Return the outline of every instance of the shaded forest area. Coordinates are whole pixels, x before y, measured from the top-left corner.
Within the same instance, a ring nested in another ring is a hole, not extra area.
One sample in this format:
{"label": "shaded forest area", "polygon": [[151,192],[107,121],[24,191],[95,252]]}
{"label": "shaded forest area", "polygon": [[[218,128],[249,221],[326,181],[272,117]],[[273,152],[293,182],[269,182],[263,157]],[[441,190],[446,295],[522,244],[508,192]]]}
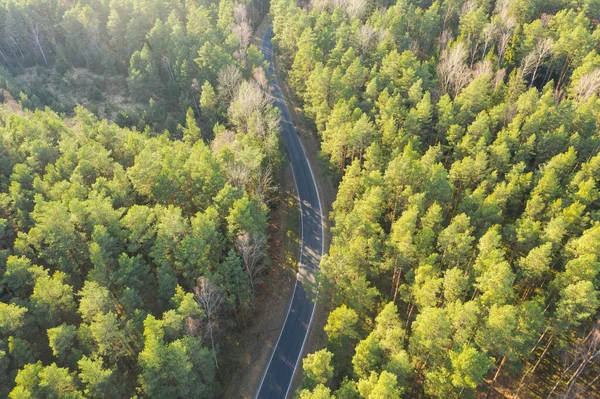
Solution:
{"label": "shaded forest area", "polygon": [[[250,42],[252,19],[264,12],[257,3],[182,1],[35,1],[0,1],[0,58],[4,103],[0,108],[0,398],[102,398],[125,397],[168,398],[213,398],[222,394],[219,346],[223,330],[244,328],[254,315],[254,295],[269,263],[267,231],[269,210],[278,197],[278,178],[282,158],[277,109],[272,106],[262,55]],[[92,87],[99,108],[110,107],[104,88],[112,87],[134,108],[98,112],[98,107],[75,105],[84,87]],[[48,92],[47,87],[62,87],[63,93]],[[38,77],[23,86],[31,75]]]}
{"label": "shaded forest area", "polygon": [[228,65],[236,64],[251,75],[253,68],[262,66],[262,54],[250,41],[254,24],[260,23],[269,3],[261,0],[238,3],[232,1],[146,0],[87,0],[75,1],[53,0],[1,0],[0,5],[0,86],[8,91],[28,109],[42,109],[47,106],[58,112],[71,113],[77,104],[84,104],[98,116],[114,120],[122,127],[137,127],[141,132],[148,126],[159,132],[166,128],[174,134],[178,124],[184,124],[187,109],[191,107],[199,118],[202,114],[201,127],[210,132],[217,119],[207,110],[203,113],[201,101],[202,86],[208,81],[216,90],[218,73]]}
{"label": "shaded forest area", "polygon": [[333,308],[324,329],[328,339],[323,349],[304,357],[304,380],[297,394],[301,399],[430,397],[437,398],[496,397],[599,397],[600,325],[597,318],[600,305],[600,136],[597,128],[600,114],[600,2],[593,0],[482,0],[314,1],[274,0],[271,6],[275,37],[281,63],[306,118],[321,139],[323,152],[341,183],[332,211],[333,243],[321,266],[319,299]]}

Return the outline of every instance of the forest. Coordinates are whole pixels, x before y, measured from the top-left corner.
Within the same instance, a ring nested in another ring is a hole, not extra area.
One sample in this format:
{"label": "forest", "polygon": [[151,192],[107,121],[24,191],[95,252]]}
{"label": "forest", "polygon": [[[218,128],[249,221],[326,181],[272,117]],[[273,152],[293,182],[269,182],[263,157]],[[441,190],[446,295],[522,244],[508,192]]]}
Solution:
{"label": "forest", "polygon": [[338,190],[330,215],[332,240],[317,277],[318,307],[327,313],[324,323],[312,327],[323,334],[323,342],[300,362],[301,383],[292,396],[304,399],[489,398],[599,398],[600,389],[600,0],[271,0],[23,0],[0,0],[0,239],[0,398],[222,398],[224,361],[219,338],[225,329],[245,330],[255,314],[257,290],[271,264],[268,228],[286,159],[281,140],[278,109],[273,106],[266,61],[251,37],[265,15],[272,21],[280,82],[289,86],[304,123],[320,142],[320,167]]}
{"label": "forest", "polygon": [[280,62],[307,124],[317,133],[333,179],[340,181],[332,213],[332,244],[320,267],[319,302],[331,311],[322,330],[327,336],[320,349],[303,358],[303,382],[296,395],[301,399],[426,397],[431,398],[507,397],[534,398],[597,398],[600,392],[600,292],[600,137],[598,130],[600,111],[600,2],[596,0],[339,0],[313,0],[308,4],[287,0],[273,0],[270,10]]}
{"label": "forest", "polygon": [[261,18],[260,4],[235,4],[231,1],[93,0],[72,1],[4,0],[0,2],[0,52],[2,101],[0,108],[0,398],[213,398],[221,396],[219,331],[244,327],[253,316],[256,285],[269,263],[267,227],[270,209],[276,197],[282,155],[279,134],[279,112],[271,103],[262,55],[249,41],[252,33],[251,18]]}

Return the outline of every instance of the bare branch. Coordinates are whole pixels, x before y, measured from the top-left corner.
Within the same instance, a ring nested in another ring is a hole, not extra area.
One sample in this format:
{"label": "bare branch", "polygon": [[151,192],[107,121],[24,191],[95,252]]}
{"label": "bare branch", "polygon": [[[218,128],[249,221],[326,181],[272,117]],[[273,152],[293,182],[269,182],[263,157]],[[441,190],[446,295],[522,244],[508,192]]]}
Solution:
{"label": "bare branch", "polygon": [[208,279],[203,277],[199,277],[194,291],[195,295],[194,298],[203,310],[205,314],[207,332],[210,337],[212,346],[213,356],[216,368],[218,369],[218,363],[216,353],[214,337],[214,332],[218,325],[217,313],[225,298],[225,294],[212,282]]}
{"label": "bare branch", "polygon": [[237,94],[239,87],[243,80],[243,76],[241,71],[237,67],[233,65],[228,65],[225,69],[221,70],[218,75],[218,89],[219,95],[223,100],[228,105]]}
{"label": "bare branch", "polygon": [[243,260],[246,271],[249,277],[250,284],[253,291],[254,291],[254,281],[256,277],[266,266],[263,260],[267,250],[267,243],[266,238],[264,235],[257,232],[250,233],[246,232],[236,238],[236,248]]}
{"label": "bare branch", "polygon": [[471,78],[472,73],[467,66],[465,61],[468,55],[467,50],[462,42],[459,42],[449,50],[444,50],[437,68],[438,75],[444,91],[452,93],[455,97],[467,85]]}
{"label": "bare branch", "polygon": [[596,94],[600,94],[600,67],[592,72],[584,75],[578,80],[575,92],[575,96],[578,101],[587,101],[592,95]]}

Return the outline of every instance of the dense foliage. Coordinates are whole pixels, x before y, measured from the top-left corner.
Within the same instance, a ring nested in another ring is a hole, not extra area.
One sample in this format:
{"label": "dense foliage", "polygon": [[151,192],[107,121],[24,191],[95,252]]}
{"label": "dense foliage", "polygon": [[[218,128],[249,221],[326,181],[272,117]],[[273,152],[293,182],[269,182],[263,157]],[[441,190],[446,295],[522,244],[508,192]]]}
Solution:
{"label": "dense foliage", "polygon": [[[245,6],[221,3],[137,1],[45,2],[3,1],[1,16],[6,34],[0,41],[1,56],[11,70],[46,61],[53,77],[65,61],[70,68],[81,64],[107,74],[129,67],[129,83],[132,94],[169,107],[185,110],[183,122],[163,133],[142,123],[143,131],[102,120],[78,105],[70,118],[48,110],[27,110],[33,98],[23,95],[17,104],[5,90],[5,105],[0,106],[0,397],[73,398],[84,397],[213,398],[219,395],[219,329],[244,325],[251,315],[256,282],[268,264],[267,243],[268,207],[276,196],[275,180],[281,160],[277,111],[271,104],[262,58],[252,52],[246,43],[233,45],[230,39],[249,35],[229,32],[249,28]],[[36,48],[29,30],[38,28],[43,39]],[[122,62],[131,56],[131,64]]]}
{"label": "dense foliage", "polygon": [[[250,45],[251,21],[260,21],[264,12],[264,0],[251,1],[239,4],[229,0],[218,1],[210,0],[179,1],[167,0],[89,0],[73,1],[51,0],[0,0],[0,61],[3,87],[30,109],[50,107],[59,112],[71,112],[78,102],[89,103],[95,114],[113,118],[122,126],[137,126],[141,130],[148,126],[161,130],[166,127],[173,133],[178,124],[184,124],[187,108],[193,108],[197,116],[203,115],[201,96],[203,84],[207,81],[216,89],[219,74],[227,65],[236,64],[249,71],[262,64],[262,55],[256,46]],[[215,122],[209,119],[204,126],[210,129]]]}
{"label": "dense foliage", "polygon": [[599,2],[594,0],[456,0],[338,1],[316,0],[302,8],[293,0],[275,0],[271,5],[276,43],[291,85],[322,140],[322,149],[343,176],[333,208],[333,243],[321,266],[320,299],[334,305],[324,328],[328,338],[326,348],[304,358],[305,378],[299,398],[471,397],[502,386],[502,395],[545,397],[552,392],[567,396],[597,394],[600,327],[597,322],[600,303],[600,136],[597,129],[600,112],[600,55]]}

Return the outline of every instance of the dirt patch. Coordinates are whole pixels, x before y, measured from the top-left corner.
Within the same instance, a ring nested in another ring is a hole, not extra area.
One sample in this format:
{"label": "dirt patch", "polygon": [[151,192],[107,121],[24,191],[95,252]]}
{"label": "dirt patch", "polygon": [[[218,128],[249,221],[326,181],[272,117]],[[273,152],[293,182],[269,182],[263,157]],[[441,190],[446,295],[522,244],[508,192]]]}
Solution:
{"label": "dirt patch", "polygon": [[296,275],[299,252],[299,241],[300,219],[298,201],[289,162],[281,173],[281,196],[275,208],[271,211],[269,231],[270,241],[270,253],[273,261],[267,278],[259,284],[255,305],[255,312],[248,325],[230,332],[221,345],[220,355],[223,365],[220,371],[222,376],[223,385],[222,398],[253,398],[278,338],[288,309],[296,279]]}

